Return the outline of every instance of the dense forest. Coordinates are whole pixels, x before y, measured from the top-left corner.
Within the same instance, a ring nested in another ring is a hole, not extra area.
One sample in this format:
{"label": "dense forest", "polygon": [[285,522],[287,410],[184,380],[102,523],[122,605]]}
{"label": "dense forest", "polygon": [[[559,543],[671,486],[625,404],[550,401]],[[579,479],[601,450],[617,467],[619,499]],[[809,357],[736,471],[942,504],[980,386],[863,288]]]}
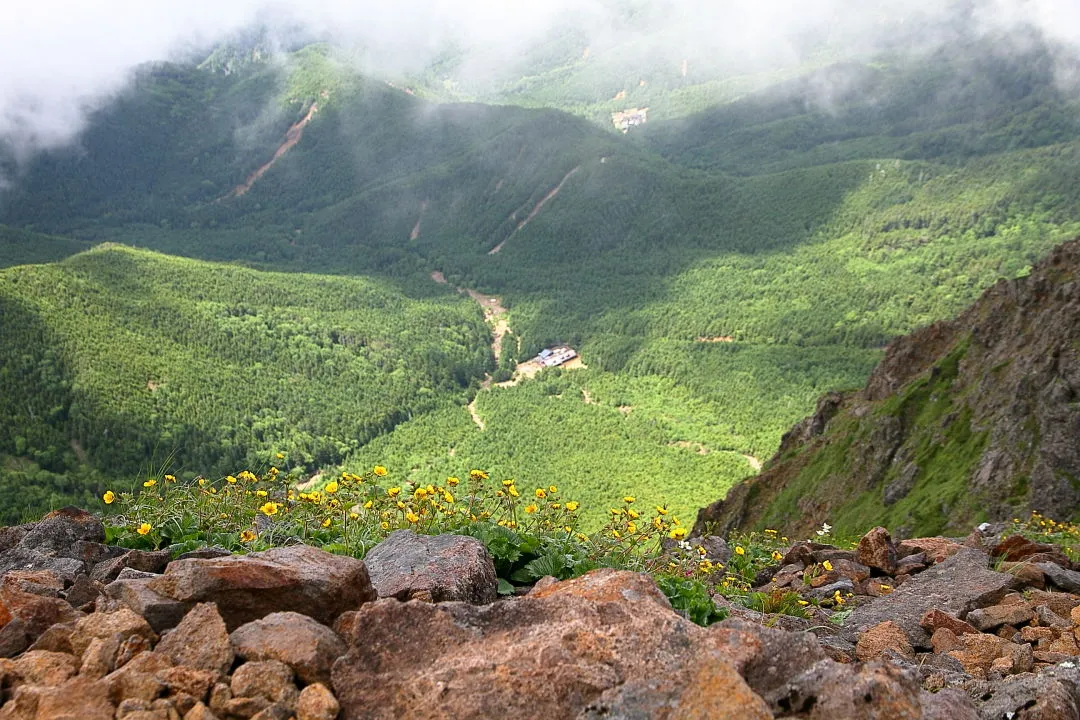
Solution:
{"label": "dense forest", "polygon": [[[329,45],[311,45],[270,64],[240,52],[197,66],[164,63],[142,68],[129,90],[96,112],[77,147],[41,154],[0,197],[0,266],[1,328],[2,409],[0,483],[20,498],[5,517],[98,488],[104,477],[134,480],[150,467],[223,475],[284,451],[298,476],[383,463],[402,479],[457,474],[478,466],[528,482],[557,482],[587,501],[627,491],[687,514],[769,458],[784,431],[827,390],[860,386],[890,338],[959,311],[997,278],[1018,276],[1057,242],[1080,233],[1080,105],[1056,83],[1048,49],[1036,43],[1008,57],[978,42],[917,60],[838,61],[816,49],[797,67],[712,68],[711,80],[646,84],[660,119],[623,136],[603,116],[608,91],[580,51],[564,33],[533,84],[435,92],[455,61],[445,57],[413,93],[356,73]],[[575,346],[588,368],[548,371],[512,387],[480,388],[487,372],[505,381],[518,363],[556,342]],[[497,364],[479,307],[454,287],[496,294],[509,311],[510,334]],[[300,138],[258,175],[289,135]],[[845,88],[822,106],[821,87]],[[435,102],[466,97],[513,104]],[[576,107],[577,97],[591,87],[593,105]],[[721,77],[734,83],[731,94],[715,93]]]}

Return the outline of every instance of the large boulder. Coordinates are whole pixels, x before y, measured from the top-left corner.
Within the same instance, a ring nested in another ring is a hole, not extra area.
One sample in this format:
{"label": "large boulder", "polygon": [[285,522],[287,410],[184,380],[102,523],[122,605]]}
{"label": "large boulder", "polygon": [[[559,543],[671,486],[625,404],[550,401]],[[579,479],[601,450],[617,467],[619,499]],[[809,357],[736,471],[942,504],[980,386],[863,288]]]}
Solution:
{"label": "large boulder", "polygon": [[919,622],[927,612],[936,609],[963,620],[970,610],[996,603],[1018,582],[1014,576],[989,570],[987,554],[968,548],[962,548],[948,559],[912,577],[892,593],[855,609],[845,623],[845,632],[852,641],[872,627],[891,620],[903,630],[912,646],[926,649],[930,648],[930,636]]}
{"label": "large boulder", "polygon": [[359,609],[349,641],[352,647],[333,667],[333,684],[345,720],[365,718],[508,717],[529,718],[579,717],[584,718],[652,717],[657,718],[771,718],[765,702],[748,687],[731,661],[726,635],[701,628],[678,616],[649,576],[604,569],[570,581],[550,583],[524,597],[481,606],[458,602],[434,604],[383,599]]}
{"label": "large boulder", "polygon": [[454,535],[421,536],[410,530],[399,530],[392,533],[364,557],[372,583],[380,598],[392,597],[402,600],[419,599],[437,602],[456,600],[478,604],[493,602],[497,596],[497,580],[493,560],[483,543],[473,537]]}
{"label": "large boulder", "polygon": [[272,549],[243,556],[179,560],[170,563],[164,575],[147,581],[146,587],[156,593],[183,603],[214,602],[230,632],[243,624],[276,612],[293,611],[308,615],[325,624],[331,624],[343,612],[356,609],[377,597],[364,563],[353,558],[336,555],[305,545]]}

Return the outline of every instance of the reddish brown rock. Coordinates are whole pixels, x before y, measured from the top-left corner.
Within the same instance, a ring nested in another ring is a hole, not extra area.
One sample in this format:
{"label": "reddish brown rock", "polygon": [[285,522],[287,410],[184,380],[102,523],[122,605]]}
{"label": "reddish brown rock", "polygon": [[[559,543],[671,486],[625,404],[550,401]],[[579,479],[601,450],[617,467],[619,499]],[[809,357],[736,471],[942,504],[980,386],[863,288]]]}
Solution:
{"label": "reddish brown rock", "polygon": [[928,561],[935,564],[943,562],[956,553],[964,546],[949,539],[940,537],[929,537],[904,540],[898,544],[898,555],[902,557],[919,553],[923,553]]}
{"label": "reddish brown rock", "polygon": [[203,603],[195,606],[184,618],[177,627],[165,635],[155,650],[169,657],[175,664],[222,674],[229,672],[234,660],[234,653],[226,627],[214,603]]}
{"label": "reddish brown rock", "polygon": [[103,640],[115,639],[118,650],[119,643],[134,635],[142,636],[151,642],[156,642],[157,636],[143,618],[125,608],[115,612],[96,612],[84,617],[77,622],[71,636],[71,643],[74,654],[80,657],[95,637]]}
{"label": "reddish brown rock", "polygon": [[218,720],[218,717],[204,704],[200,702],[195,705],[184,715],[183,720]]}
{"label": "reddish brown rock", "polygon": [[1035,590],[1030,592],[1028,599],[1033,606],[1045,606],[1058,615],[1067,619],[1074,608],[1080,606],[1080,597],[1069,593],[1055,592],[1048,592]]}
{"label": "reddish brown rock", "polygon": [[886,649],[894,650],[900,655],[909,659],[914,659],[914,652],[903,630],[897,625],[889,620],[871,628],[860,637],[856,647],[856,657],[863,662],[880,657]]}
{"label": "reddish brown rock", "polygon": [[926,612],[920,620],[920,626],[927,631],[932,633],[941,628],[947,628],[955,634],[960,635],[966,633],[975,633],[979,632],[976,628],[966,622],[935,608]]}
{"label": "reddish brown rock", "polygon": [[170,668],[154,673],[168,685],[170,695],[177,695],[181,694],[189,696],[195,701],[203,702],[208,698],[210,690],[218,679],[218,672],[200,670],[190,667],[180,666]]}
{"label": "reddish brown rock", "polygon": [[176,626],[183,618],[191,604],[181,602],[152,591],[147,585],[151,579],[130,579],[128,580],[116,580],[105,587],[105,594],[111,600],[145,618],[155,632],[161,633]]}
{"label": "reddish brown rock", "polygon": [[233,697],[262,697],[273,703],[280,703],[294,708],[299,694],[294,682],[294,674],[292,669],[282,662],[272,660],[268,661],[249,662],[242,665],[233,673],[230,688]]}
{"label": "reddish brown rock", "polygon": [[293,611],[309,615],[324,624],[330,625],[342,612],[355,609],[377,597],[363,562],[349,557],[334,555],[309,546],[299,545],[273,549],[244,556],[180,560],[170,563],[164,575],[146,583],[150,590],[178,601],[187,603],[214,602],[230,630],[275,612]]}
{"label": "reddish brown rock", "polygon": [[1012,575],[1025,585],[1039,589],[1045,589],[1046,583],[1045,573],[1035,565],[1025,561],[1021,562],[1003,562],[999,568],[1001,572]]}
{"label": "reddish brown rock", "polygon": [[305,687],[301,692],[296,707],[296,720],[336,720],[340,711],[340,706],[337,700],[327,687],[319,682]]}
{"label": "reddish brown rock", "polygon": [[1007,561],[1013,561],[1030,560],[1031,556],[1040,555],[1037,561],[1054,562],[1066,568],[1070,567],[1070,561],[1058,545],[1038,543],[1019,535],[1014,535],[1004,539],[990,550],[990,554],[995,557],[999,557]]}
{"label": "reddish brown rock", "polygon": [[77,659],[70,654],[44,651],[29,651],[18,657],[12,664],[12,671],[26,684],[47,686],[51,687],[61,685],[76,674],[78,667]]}
{"label": "reddish brown rock", "polygon": [[943,653],[955,650],[962,650],[964,645],[960,640],[957,634],[947,627],[938,627],[933,633],[931,640],[931,645],[934,653]]}
{"label": "reddish brown rock", "polygon": [[55,624],[74,622],[82,615],[59,597],[58,591],[52,593],[57,582],[62,589],[62,583],[54,573],[46,570],[31,571],[10,571],[0,579],[0,625],[5,625],[13,619],[18,619],[31,642]]}
{"label": "reddish brown rock", "polygon": [[410,717],[414,718],[507,716],[529,718],[622,716],[632,709],[642,717],[729,718],[768,718],[772,714],[723,656],[724,639],[677,616],[651,579],[635,573],[601,570],[570,581],[555,583],[531,595],[482,606],[460,603],[433,604],[382,600],[363,606],[350,652],[333,666],[333,684],[344,719]]}
{"label": "reddish brown rock", "polygon": [[968,673],[976,677],[985,678],[987,673],[994,667],[994,661],[1004,657],[1008,659],[1007,671],[1014,673],[1026,672],[1031,669],[1034,661],[1031,646],[1027,644],[1017,644],[993,635],[980,633],[963,635],[959,638],[964,646],[962,650],[949,651],[947,654],[960,661]]}
{"label": "reddish brown rock", "polygon": [[316,622],[308,616],[292,612],[271,614],[260,620],[245,624],[232,633],[231,642],[237,656],[247,661],[277,660],[289,666],[303,683],[308,684],[318,682],[329,683],[331,668],[336,660],[349,650],[342,639],[329,628]]}
{"label": "reddish brown rock", "polygon": [[863,536],[858,544],[856,559],[860,564],[877,570],[886,575],[891,575],[895,573],[897,560],[897,550],[888,531],[882,527],[875,527]]}
{"label": "reddish brown rock", "polygon": [[57,687],[25,686],[18,689],[15,696],[0,712],[0,718],[17,720],[113,720],[116,707],[110,698],[107,685],[102,681],[92,681],[84,678],[76,677]]}

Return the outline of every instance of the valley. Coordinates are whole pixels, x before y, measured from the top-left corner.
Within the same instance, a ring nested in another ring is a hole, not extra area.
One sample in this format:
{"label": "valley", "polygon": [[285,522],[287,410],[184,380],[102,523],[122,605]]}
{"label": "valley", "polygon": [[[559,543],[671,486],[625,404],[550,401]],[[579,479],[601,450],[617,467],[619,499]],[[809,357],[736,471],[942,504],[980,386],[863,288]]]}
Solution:
{"label": "valley", "polygon": [[[589,63],[630,64],[618,49],[574,50],[570,73],[540,72],[535,84],[449,94],[437,73],[394,84],[359,73],[328,43],[293,50],[283,64],[253,62],[227,75],[206,66],[162,63],[139,70],[131,86],[93,114],[78,146],[41,154],[0,197],[3,330],[20,341],[0,349],[10,421],[0,434],[0,486],[26,488],[24,506],[6,508],[9,517],[71,497],[93,497],[108,475],[136,485],[148,465],[170,467],[181,477],[234,472],[283,450],[297,479],[386,465],[406,481],[461,475],[473,467],[532,483],[554,482],[581,498],[589,523],[602,522],[605,498],[629,493],[686,517],[768,463],[784,434],[825,392],[862,386],[892,338],[959,312],[999,278],[1021,276],[1055,245],[1080,233],[1080,132],[1076,100],[1057,85],[1048,50],[1037,45],[1006,59],[976,40],[919,60],[839,61],[815,52],[793,66],[709,76],[698,58],[673,64],[671,78],[606,86]],[[621,107],[650,107],[648,123],[617,133],[609,115]],[[559,345],[579,353],[575,364],[541,370],[529,359]],[[828,109],[815,104],[820,87],[848,87]],[[972,80],[952,93],[948,78],[964,73]]]}

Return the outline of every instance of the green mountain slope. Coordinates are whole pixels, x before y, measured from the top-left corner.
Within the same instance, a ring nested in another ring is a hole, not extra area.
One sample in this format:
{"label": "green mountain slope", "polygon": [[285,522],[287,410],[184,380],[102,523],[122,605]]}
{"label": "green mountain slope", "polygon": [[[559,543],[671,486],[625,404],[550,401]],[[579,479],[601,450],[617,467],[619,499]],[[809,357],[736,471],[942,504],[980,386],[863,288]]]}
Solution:
{"label": "green mountain slope", "polygon": [[34,467],[9,464],[0,474],[6,489],[28,498],[36,485],[44,491],[57,475],[99,472],[114,478],[132,478],[151,465],[211,475],[264,465],[274,452],[287,452],[291,466],[303,469],[340,462],[349,452],[413,415],[425,412],[456,396],[463,403],[468,386],[490,366],[487,331],[475,306],[451,294],[417,300],[388,285],[365,279],[260,272],[105,246],[53,265],[18,267],[0,271],[0,325],[5,342],[0,353],[0,375],[4,384],[0,454],[32,461]]}
{"label": "green mountain slope", "polygon": [[919,536],[968,528],[974,522],[1007,520],[1035,510],[1060,520],[1080,517],[1080,459],[1074,439],[1080,420],[1076,399],[1080,377],[1080,283],[1080,240],[1061,245],[1027,277],[997,283],[957,319],[936,323],[892,343],[862,391],[823,397],[816,413],[792,428],[763,474],[738,484],[725,499],[700,512],[699,523],[721,529],[774,527],[803,536],[827,521],[841,534],[854,534],[876,524],[894,527],[903,535]]}
{"label": "green mountain slope", "polygon": [[[465,325],[452,349],[435,352],[432,319],[381,321],[396,354],[377,369],[397,368],[392,391],[355,369],[362,391],[353,404],[368,420],[329,420],[348,375],[298,338],[300,365],[270,365],[259,382],[228,364],[204,366],[217,395],[245,397],[219,414],[199,409],[204,435],[161,424],[147,404],[130,417],[128,449],[88,458],[99,472],[129,466],[168,444],[193,472],[227,472],[298,435],[292,459],[302,470],[381,463],[415,478],[485,466],[527,482],[552,478],[591,499],[616,486],[687,512],[752,471],[746,456],[766,457],[823,391],[860,385],[890,338],[959,311],[998,277],[1019,275],[1058,242],[1080,231],[1080,136],[1046,71],[1022,72],[1025,63],[988,64],[990,79],[968,93],[893,94],[893,88],[920,88],[927,66],[825,70],[821,77],[854,76],[837,108],[814,108],[815,82],[805,82],[704,112],[667,132],[663,123],[625,137],[559,111],[469,104],[434,104],[353,72],[325,45],[291,54],[282,69],[256,63],[226,75],[186,66],[157,66],[144,71],[131,91],[95,115],[78,151],[58,151],[37,159],[0,200],[0,220],[22,232],[55,233],[77,248],[107,240],[205,260],[237,261],[252,266],[247,284],[287,284],[292,274],[361,275],[420,306],[453,307],[449,327]],[[580,351],[588,369],[548,373],[514,387],[477,391],[475,385],[494,364],[477,308],[430,279],[437,270],[453,285],[498,295],[509,311],[510,334],[498,366],[501,378],[544,346],[566,342]],[[201,339],[190,334],[191,311],[144,317],[140,311],[99,324],[68,316],[63,348],[63,367],[79,367],[127,342],[113,324],[190,345],[183,356],[199,367]],[[142,397],[152,366],[140,360],[95,376],[97,397]],[[8,452],[23,463],[87,439],[62,422],[56,435],[43,434]],[[143,262],[113,290],[117,309],[139,301],[149,284]],[[304,293],[308,315],[334,330],[338,309],[322,292]],[[865,85],[891,97],[888,112],[870,122],[857,90]],[[27,327],[66,312],[25,296]],[[269,436],[238,429],[261,418],[260,402],[279,423]],[[48,380],[24,370],[26,394],[49,397]],[[258,384],[302,376],[289,399]],[[209,303],[220,290],[209,270],[196,273]],[[7,271],[45,277],[71,271],[62,265]],[[66,284],[70,303],[85,303],[85,284]],[[3,264],[51,259],[26,252]],[[473,394],[483,431],[468,416]],[[28,343],[31,366],[45,352]],[[593,432],[606,440],[583,444]]]}

